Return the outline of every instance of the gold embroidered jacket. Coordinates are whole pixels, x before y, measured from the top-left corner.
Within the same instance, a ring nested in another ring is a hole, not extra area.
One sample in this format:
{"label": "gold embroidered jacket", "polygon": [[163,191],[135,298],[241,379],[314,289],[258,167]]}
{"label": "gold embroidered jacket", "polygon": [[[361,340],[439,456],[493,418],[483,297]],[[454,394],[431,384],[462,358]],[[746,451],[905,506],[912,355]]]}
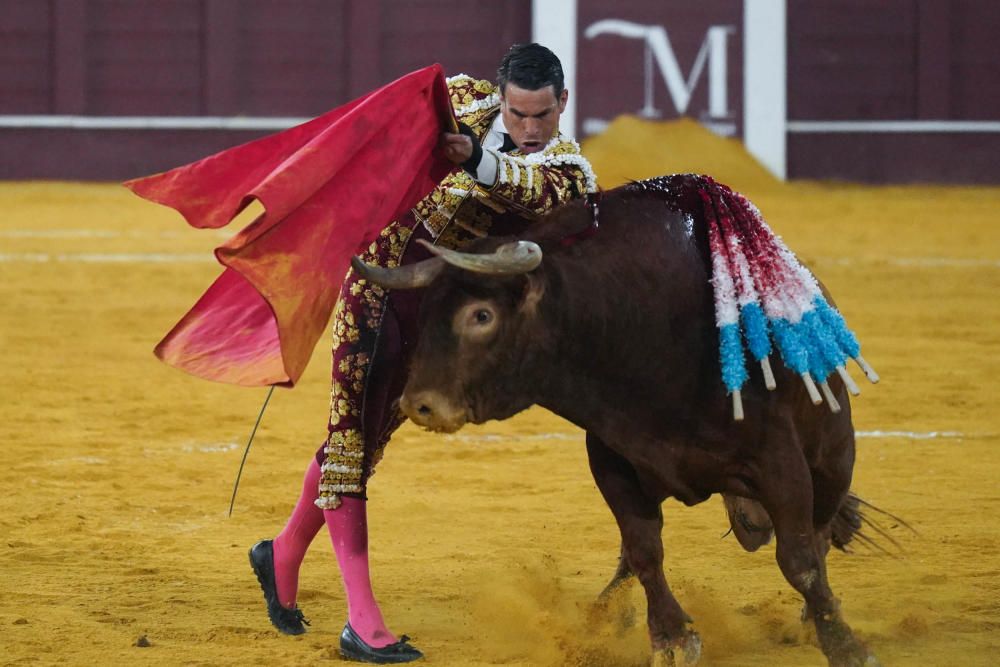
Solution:
{"label": "gold embroidered jacket", "polygon": [[[570,199],[596,190],[596,179],[588,161],[581,155],[579,144],[558,132],[541,152],[526,155],[517,150],[499,154],[497,182],[492,187],[479,184],[470,174],[460,170],[449,175],[413,209],[417,221],[424,224],[441,245],[455,247],[473,238],[487,235],[492,220],[499,214],[512,213],[530,220],[546,213]],[[499,92],[494,83],[462,75],[448,79],[449,93],[459,121],[468,124],[479,139],[483,140],[500,111]]]}
{"label": "gold embroidered jacket", "polygon": [[[488,233],[498,219],[516,215],[518,221],[536,218],[568,200],[596,189],[593,173],[576,142],[558,133],[542,151],[526,156],[517,151],[498,154],[498,178],[494,187],[483,186],[463,170],[450,174],[412,210],[418,224],[424,224],[437,243],[453,249]],[[334,360],[329,435],[321,453],[321,477],[316,505],[324,509],[336,509],[342,493],[362,493],[370,475],[381,458],[389,436],[402,419],[397,409],[379,431],[366,438],[363,432],[364,398],[385,306],[386,291],[359,278],[352,270],[348,273],[334,314],[333,333]],[[459,119],[469,125],[480,139],[484,138],[499,113],[499,96],[493,84],[462,75],[449,80],[450,97]],[[386,227],[364,256],[364,261],[381,266],[397,266],[412,236],[411,229],[397,220]]]}

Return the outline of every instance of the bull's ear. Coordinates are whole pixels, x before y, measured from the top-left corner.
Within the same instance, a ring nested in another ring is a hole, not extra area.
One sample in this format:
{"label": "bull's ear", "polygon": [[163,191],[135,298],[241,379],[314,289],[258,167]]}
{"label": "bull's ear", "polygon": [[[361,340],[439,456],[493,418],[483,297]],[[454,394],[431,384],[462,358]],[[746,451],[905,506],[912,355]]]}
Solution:
{"label": "bull's ear", "polygon": [[523,315],[534,316],[545,292],[545,285],[543,277],[537,272],[524,273],[524,284],[521,297],[521,301],[518,309]]}

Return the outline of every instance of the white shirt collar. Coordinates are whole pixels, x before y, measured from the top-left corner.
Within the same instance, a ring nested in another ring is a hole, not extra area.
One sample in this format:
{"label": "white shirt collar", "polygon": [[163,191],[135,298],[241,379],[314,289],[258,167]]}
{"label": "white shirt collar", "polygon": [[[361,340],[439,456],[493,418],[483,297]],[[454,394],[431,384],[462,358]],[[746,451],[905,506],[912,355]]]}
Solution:
{"label": "white shirt collar", "polygon": [[504,143],[504,136],[507,132],[503,119],[502,113],[498,113],[490,128],[481,142],[484,149],[500,150]]}

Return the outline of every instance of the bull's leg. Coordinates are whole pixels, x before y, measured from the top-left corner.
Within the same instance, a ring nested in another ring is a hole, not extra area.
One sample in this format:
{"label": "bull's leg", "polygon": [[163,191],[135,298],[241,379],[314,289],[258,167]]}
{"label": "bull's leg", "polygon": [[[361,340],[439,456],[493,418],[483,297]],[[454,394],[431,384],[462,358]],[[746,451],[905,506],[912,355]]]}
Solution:
{"label": "bull's leg", "polygon": [[[846,464],[830,470],[812,470],[814,502],[813,509],[813,521],[817,534],[817,547],[820,559],[823,564],[831,548],[831,523],[841,504],[846,497],[850,485],[853,462],[853,446]],[[802,619],[805,623],[815,617],[807,601],[802,608]]]}
{"label": "bull's leg", "polygon": [[637,476],[631,464],[604,444],[599,438],[587,433],[587,449],[591,470],[598,487],[616,519],[621,533],[624,560],[627,566],[637,577],[645,590],[647,601],[647,621],[654,654],[654,665],[677,666],[695,664],[700,656],[700,637],[687,626],[692,621],[680,606],[668,587],[662,567],[663,551],[661,536],[662,516],[659,503],[650,499],[643,493]]}
{"label": "bull's leg", "polygon": [[598,600],[600,603],[606,601],[627,584],[633,580],[634,574],[629,565],[625,554],[624,543],[621,548],[617,568],[611,579],[599,595]]}
{"label": "bull's leg", "polygon": [[825,563],[826,548],[820,544],[821,536],[814,523],[814,490],[812,477],[799,447],[792,437],[783,443],[772,440],[768,443],[774,453],[773,459],[764,465],[758,483],[761,494],[761,502],[772,518],[777,542],[776,553],[778,565],[786,579],[805,599],[806,607],[815,624],[819,643],[831,667],[873,667],[880,663],[855,636],[840,614],[839,605],[828,584]]}
{"label": "bull's leg", "polygon": [[629,593],[635,580],[635,576],[628,564],[627,560],[622,546],[616,569],[611,579],[600,593],[591,609],[591,621],[597,623],[602,623],[610,617],[615,619],[619,629],[623,631],[634,626],[636,622],[636,610],[629,598]]}

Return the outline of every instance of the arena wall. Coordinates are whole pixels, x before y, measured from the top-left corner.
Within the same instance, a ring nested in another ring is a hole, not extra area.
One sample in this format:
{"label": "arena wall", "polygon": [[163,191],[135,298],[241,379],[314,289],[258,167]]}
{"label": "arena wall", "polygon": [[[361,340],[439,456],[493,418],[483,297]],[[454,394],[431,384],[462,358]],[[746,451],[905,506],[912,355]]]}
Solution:
{"label": "arena wall", "polygon": [[334,107],[418,67],[437,61],[449,72],[490,76],[508,44],[533,38],[559,44],[573,85],[566,129],[582,137],[599,132],[615,117],[625,113],[660,119],[692,116],[722,135],[744,138],[755,155],[779,177],[891,182],[994,183],[1000,181],[1000,73],[1000,4],[992,0],[705,0],[696,4],[680,0],[513,0],[501,3],[464,3],[459,0],[148,0],[0,0],[0,178],[120,179],[167,168],[290,125]]}
{"label": "arena wall", "polygon": [[0,178],[121,179],[161,170],[292,125],[348,101],[413,70],[439,61],[449,73],[465,72],[492,79],[499,55],[512,43],[531,40],[530,0],[507,0],[501,3],[469,3],[458,0],[157,0],[0,0],[4,14],[0,35]]}
{"label": "arena wall", "polygon": [[833,178],[872,182],[933,181],[963,183],[1000,183],[1000,41],[1000,3],[977,0],[904,0],[825,2],[788,0],[788,174],[794,178]]}

